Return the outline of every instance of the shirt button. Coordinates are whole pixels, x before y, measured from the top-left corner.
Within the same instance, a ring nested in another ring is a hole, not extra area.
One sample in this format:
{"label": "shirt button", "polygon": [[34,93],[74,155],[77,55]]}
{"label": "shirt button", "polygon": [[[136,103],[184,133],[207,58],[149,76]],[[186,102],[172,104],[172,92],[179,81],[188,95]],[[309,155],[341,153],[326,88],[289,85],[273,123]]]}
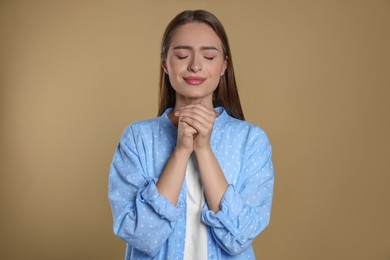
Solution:
{"label": "shirt button", "polygon": [[212,260],[215,256],[213,255],[211,255]]}

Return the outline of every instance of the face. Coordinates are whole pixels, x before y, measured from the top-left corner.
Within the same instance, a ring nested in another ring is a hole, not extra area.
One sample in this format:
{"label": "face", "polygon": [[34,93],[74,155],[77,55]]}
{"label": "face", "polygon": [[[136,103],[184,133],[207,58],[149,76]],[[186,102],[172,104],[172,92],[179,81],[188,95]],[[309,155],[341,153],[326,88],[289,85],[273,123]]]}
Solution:
{"label": "face", "polygon": [[221,76],[224,74],[226,67],[226,60],[224,56],[221,41],[211,27],[203,23],[189,23],[184,25],[177,27],[173,33],[166,60],[163,65],[165,71],[168,75],[172,86],[176,92],[176,102],[182,102],[186,103],[203,100],[207,104],[212,104],[212,94],[217,87]]}

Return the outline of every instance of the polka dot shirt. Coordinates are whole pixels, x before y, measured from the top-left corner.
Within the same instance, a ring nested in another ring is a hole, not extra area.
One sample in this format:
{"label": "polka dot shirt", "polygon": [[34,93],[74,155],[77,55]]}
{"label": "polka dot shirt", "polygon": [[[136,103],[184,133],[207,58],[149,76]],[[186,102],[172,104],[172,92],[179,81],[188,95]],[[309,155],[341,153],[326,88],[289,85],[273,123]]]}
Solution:
{"label": "polka dot shirt", "polygon": [[[159,194],[155,185],[165,165],[176,145],[177,130],[168,118],[170,107],[162,116],[152,119],[134,123],[126,128],[120,140],[110,168],[109,183],[109,200],[111,205],[114,221],[113,229],[115,234],[127,242],[125,259],[183,259],[186,227],[186,192],[184,184],[177,205],[171,204],[166,198]],[[222,107],[214,109],[220,114],[215,121],[211,139],[211,147],[229,184],[221,202],[220,211],[215,213],[209,209],[206,201],[202,209],[202,222],[207,226],[207,233],[208,259],[256,259],[251,244],[255,237],[269,224],[272,201],[274,178],[274,173],[271,157],[271,148],[267,135],[261,128],[248,122],[236,119],[228,115]]]}

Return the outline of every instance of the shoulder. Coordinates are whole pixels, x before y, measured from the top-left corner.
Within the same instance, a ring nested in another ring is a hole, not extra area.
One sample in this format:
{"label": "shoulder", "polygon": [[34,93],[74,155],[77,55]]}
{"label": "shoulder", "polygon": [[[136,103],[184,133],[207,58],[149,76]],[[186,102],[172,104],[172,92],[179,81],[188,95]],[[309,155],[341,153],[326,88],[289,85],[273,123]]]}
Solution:
{"label": "shoulder", "polygon": [[130,124],[126,127],[122,135],[122,140],[131,139],[137,136],[147,136],[163,129],[169,129],[167,122],[165,122],[160,118],[162,117],[155,117],[157,118],[153,118],[145,120],[137,121]]}
{"label": "shoulder", "polygon": [[238,119],[235,118],[228,115],[227,114],[227,119],[223,127],[225,129],[229,129],[229,132],[242,136],[243,134],[248,141],[252,141],[269,142],[269,139],[267,134],[265,130],[259,126],[250,122]]}

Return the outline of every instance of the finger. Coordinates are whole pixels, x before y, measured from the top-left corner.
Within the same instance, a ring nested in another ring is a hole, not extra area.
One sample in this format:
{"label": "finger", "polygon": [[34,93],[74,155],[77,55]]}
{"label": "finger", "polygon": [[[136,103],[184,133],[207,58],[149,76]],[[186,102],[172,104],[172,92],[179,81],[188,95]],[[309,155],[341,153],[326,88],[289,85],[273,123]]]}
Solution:
{"label": "finger", "polygon": [[184,117],[180,117],[180,120],[185,123],[191,126],[199,133],[203,135],[210,132],[211,131],[213,127],[213,123],[208,121],[195,119],[194,117],[190,117],[182,116]]}
{"label": "finger", "polygon": [[211,110],[205,106],[200,104],[195,104],[197,105],[192,105],[184,107],[180,110],[178,111],[197,111],[195,112],[200,113],[208,116],[211,117],[215,118],[215,111],[213,110]]}
{"label": "finger", "polygon": [[184,111],[180,113],[180,118],[189,124],[195,127],[198,131],[202,131],[202,132],[206,131],[210,131],[213,127],[215,119],[214,118],[209,116],[205,116],[204,114],[198,114],[191,111]]}
{"label": "finger", "polygon": [[181,119],[180,117],[178,126],[179,130],[181,130],[187,135],[193,135],[198,133],[196,129],[186,122],[182,120]]}
{"label": "finger", "polygon": [[178,111],[179,112],[188,110],[197,111],[201,113],[201,112],[205,113],[210,116],[215,117],[215,111],[210,109],[207,107],[202,103],[195,103],[197,104],[193,104],[181,107]]}
{"label": "finger", "polygon": [[185,108],[180,110],[175,113],[176,116],[181,117],[185,116],[187,117],[191,117],[194,119],[201,121],[206,121],[211,123],[216,119],[215,114],[212,114],[208,113],[201,109],[197,107],[188,107],[190,108]]}
{"label": "finger", "polygon": [[212,116],[206,114],[202,111],[200,111],[195,109],[191,109],[189,110],[183,110],[179,112],[177,112],[177,116],[180,118],[181,117],[190,117],[196,120],[203,121],[207,121],[211,122],[215,120],[214,119]]}

